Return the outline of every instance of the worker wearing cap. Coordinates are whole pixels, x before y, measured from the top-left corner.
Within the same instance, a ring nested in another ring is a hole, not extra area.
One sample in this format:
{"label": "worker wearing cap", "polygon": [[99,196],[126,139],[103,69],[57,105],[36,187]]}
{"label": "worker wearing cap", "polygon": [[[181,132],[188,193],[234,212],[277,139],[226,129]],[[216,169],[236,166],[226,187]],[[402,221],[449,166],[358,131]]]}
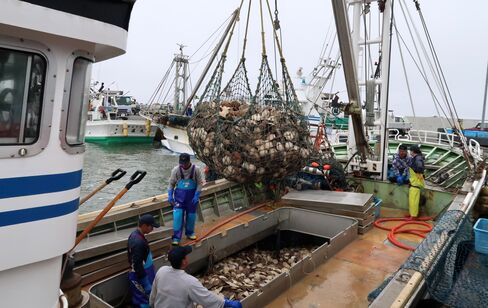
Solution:
{"label": "worker wearing cap", "polygon": [[160,226],[155,221],[153,216],[149,214],[145,214],[140,217],[138,227],[136,230],[131,233],[128,239],[128,257],[131,268],[129,272],[130,289],[132,296],[132,302],[134,307],[144,308],[149,307],[149,297],[155,275],[155,270],[153,264],[152,254],[145,236],[145,234],[152,232],[153,228],[157,228]]}
{"label": "worker wearing cap", "polygon": [[420,149],[418,145],[411,145],[410,150],[411,159],[409,162],[409,175],[410,179],[409,198],[409,213],[411,218],[414,219],[418,217],[419,211],[420,196],[421,190],[425,187],[424,174],[425,169],[424,158]]}
{"label": "worker wearing cap", "polygon": [[206,308],[220,308],[225,307],[238,308],[242,308],[240,301],[225,299],[210,291],[201,284],[198,279],[186,273],[184,270],[189,264],[188,256],[192,251],[191,246],[177,246],[168,252],[168,260],[172,266],[163,266],[157,271],[150,298],[150,305],[154,308],[194,307],[194,304],[200,305]]}
{"label": "worker wearing cap", "polygon": [[195,226],[197,215],[197,208],[203,184],[204,177],[200,169],[190,162],[190,155],[186,153],[182,153],[179,158],[179,165],[173,168],[169,181],[168,190],[168,201],[173,207],[173,230],[172,245],[178,245],[181,240],[184,226],[185,228],[185,233],[188,238],[192,240],[196,240],[195,230]]}

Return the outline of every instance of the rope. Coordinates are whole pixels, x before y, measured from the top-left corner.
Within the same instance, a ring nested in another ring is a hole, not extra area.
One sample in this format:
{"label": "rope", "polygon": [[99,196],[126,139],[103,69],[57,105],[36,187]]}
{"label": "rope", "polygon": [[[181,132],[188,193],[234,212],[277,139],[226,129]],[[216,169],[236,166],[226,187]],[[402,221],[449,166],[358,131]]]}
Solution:
{"label": "rope", "polygon": [[247,16],[245,32],[244,38],[243,45],[242,55],[241,58],[245,58],[245,53],[247,45],[248,30],[249,26],[250,14],[252,0],[249,0],[249,3]]}
{"label": "rope", "polygon": [[265,57],[266,57],[265,37],[264,26],[263,12],[262,5],[262,0],[260,0],[260,16],[261,28],[262,52],[262,56]]}
{"label": "rope", "polygon": [[[443,94],[446,96],[446,101],[450,102],[450,107],[449,107],[452,117],[456,120],[454,124],[461,141],[464,156],[469,162],[473,163],[473,158],[471,154],[468,149],[467,142],[466,138],[462,132],[462,129],[459,123],[459,117],[455,106],[452,97],[450,90],[447,84],[447,82],[438,57],[434,47],[432,39],[429,32],[419,4],[418,0],[414,0],[418,12],[422,23],[423,28],[427,38],[428,43],[436,65],[436,69],[443,82],[443,86],[445,86],[445,90]],[[467,165],[471,170],[471,163]]]}
{"label": "rope", "polygon": [[434,99],[434,101],[441,109],[441,110],[448,121],[449,121],[449,117],[446,113],[446,112],[442,107],[430,84],[428,80],[426,75],[423,74],[419,66],[412,53],[406,44],[402,36],[399,32],[397,32],[400,39],[403,44],[404,45],[412,60],[416,66],[421,76],[424,80],[432,95]]}
{"label": "rope", "polygon": [[326,35],[323,43],[322,46],[319,59],[317,65],[320,65],[321,63],[322,58],[324,57],[325,53],[327,50],[330,40],[329,35],[332,23],[332,20],[331,20],[327,29]]}
{"label": "rope", "polygon": [[[433,71],[432,65],[428,56],[417,29],[415,25],[408,9],[404,9],[402,2],[400,0],[400,6],[411,38],[421,67],[424,75],[427,76],[418,48],[415,40],[413,36],[410,24],[412,24],[418,39],[420,45],[424,53],[424,55],[431,70],[432,73]],[[441,124],[446,127],[442,118],[440,114],[438,105],[435,100],[433,93],[431,91],[431,95],[434,102],[434,106],[436,109],[438,115],[441,119]],[[434,73],[433,75],[436,83],[439,90],[440,88],[439,81],[436,75]],[[406,19],[408,15],[410,22]],[[406,10],[407,14],[404,14]]]}
{"label": "rope", "polygon": [[403,53],[398,35],[398,30],[396,26],[395,25],[395,29],[397,34],[396,38],[399,49],[400,57],[403,69],[405,79],[409,97],[410,104],[412,109],[412,112],[415,119],[416,117],[415,109],[414,107],[412,95],[410,86],[404,60]]}
{"label": "rope", "polygon": [[[273,33],[280,56],[280,60],[282,68],[282,74],[284,87],[283,91],[285,95],[286,102],[295,102],[291,108],[296,112],[301,113],[301,109],[298,104],[298,98],[297,96],[287,69],[281,43],[280,43],[276,29],[273,28]],[[272,15],[270,5],[268,0],[266,2],[270,19],[272,22]]]}
{"label": "rope", "polygon": [[174,66],[174,61],[173,59],[170,66],[161,80],[153,93],[149,99],[149,107],[153,104],[156,97],[163,86],[166,82],[173,66]]}
{"label": "rope", "polygon": [[228,23],[228,21],[232,18],[232,14],[212,33],[201,45],[190,57],[191,58],[209,41],[224,25]]}

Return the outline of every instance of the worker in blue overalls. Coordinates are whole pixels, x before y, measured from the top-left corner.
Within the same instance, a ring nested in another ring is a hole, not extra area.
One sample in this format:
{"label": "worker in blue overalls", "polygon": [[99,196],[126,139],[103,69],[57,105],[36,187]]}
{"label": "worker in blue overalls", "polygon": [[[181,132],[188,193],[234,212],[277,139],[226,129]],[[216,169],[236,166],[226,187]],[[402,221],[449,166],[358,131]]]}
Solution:
{"label": "worker in blue overalls", "polygon": [[128,257],[131,268],[129,272],[130,291],[131,291],[133,307],[144,308],[149,308],[149,298],[155,276],[155,271],[153,263],[152,254],[147,241],[144,235],[153,231],[153,228],[157,228],[160,226],[155,221],[153,216],[149,214],[145,214],[140,217],[138,227],[136,230],[131,233],[128,239]]}
{"label": "worker in blue overalls", "polygon": [[191,164],[190,159],[190,155],[186,153],[182,153],[179,158],[179,165],[173,168],[169,181],[168,190],[168,201],[173,207],[173,230],[172,245],[179,245],[182,236],[184,226],[186,237],[192,240],[196,240],[195,226],[197,215],[197,207],[198,205],[204,178],[201,170],[195,165]]}

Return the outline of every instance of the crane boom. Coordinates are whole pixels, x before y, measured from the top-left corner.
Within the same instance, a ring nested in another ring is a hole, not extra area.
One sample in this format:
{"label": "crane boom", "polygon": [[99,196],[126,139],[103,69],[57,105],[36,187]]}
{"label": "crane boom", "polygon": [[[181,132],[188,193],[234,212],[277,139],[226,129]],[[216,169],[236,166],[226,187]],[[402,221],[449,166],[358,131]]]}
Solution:
{"label": "crane boom", "polygon": [[336,26],[342,61],[349,101],[348,112],[351,116],[357,150],[361,157],[361,161],[365,162],[368,155],[371,151],[364,132],[362,117],[362,105],[361,107],[357,70],[350,30],[346,4],[346,1],[342,0],[332,0],[332,3]]}

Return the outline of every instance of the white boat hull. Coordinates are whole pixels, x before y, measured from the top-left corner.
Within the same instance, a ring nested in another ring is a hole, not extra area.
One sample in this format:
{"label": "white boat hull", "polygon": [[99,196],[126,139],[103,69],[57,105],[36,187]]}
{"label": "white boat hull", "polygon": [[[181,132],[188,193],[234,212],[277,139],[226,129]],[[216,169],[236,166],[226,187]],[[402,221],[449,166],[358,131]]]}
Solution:
{"label": "white boat hull", "polygon": [[91,121],[87,122],[85,141],[88,142],[95,142],[108,143],[112,142],[121,143],[146,142],[152,142],[157,130],[157,125],[153,124],[150,125],[150,130],[148,130],[145,121],[131,120],[101,120],[99,121]]}
{"label": "white boat hull", "polygon": [[163,132],[165,139],[161,140],[162,145],[169,150],[176,153],[187,153],[193,156],[195,154],[193,150],[189,144],[189,140],[186,129],[175,127],[166,126],[162,126],[161,128]]}

